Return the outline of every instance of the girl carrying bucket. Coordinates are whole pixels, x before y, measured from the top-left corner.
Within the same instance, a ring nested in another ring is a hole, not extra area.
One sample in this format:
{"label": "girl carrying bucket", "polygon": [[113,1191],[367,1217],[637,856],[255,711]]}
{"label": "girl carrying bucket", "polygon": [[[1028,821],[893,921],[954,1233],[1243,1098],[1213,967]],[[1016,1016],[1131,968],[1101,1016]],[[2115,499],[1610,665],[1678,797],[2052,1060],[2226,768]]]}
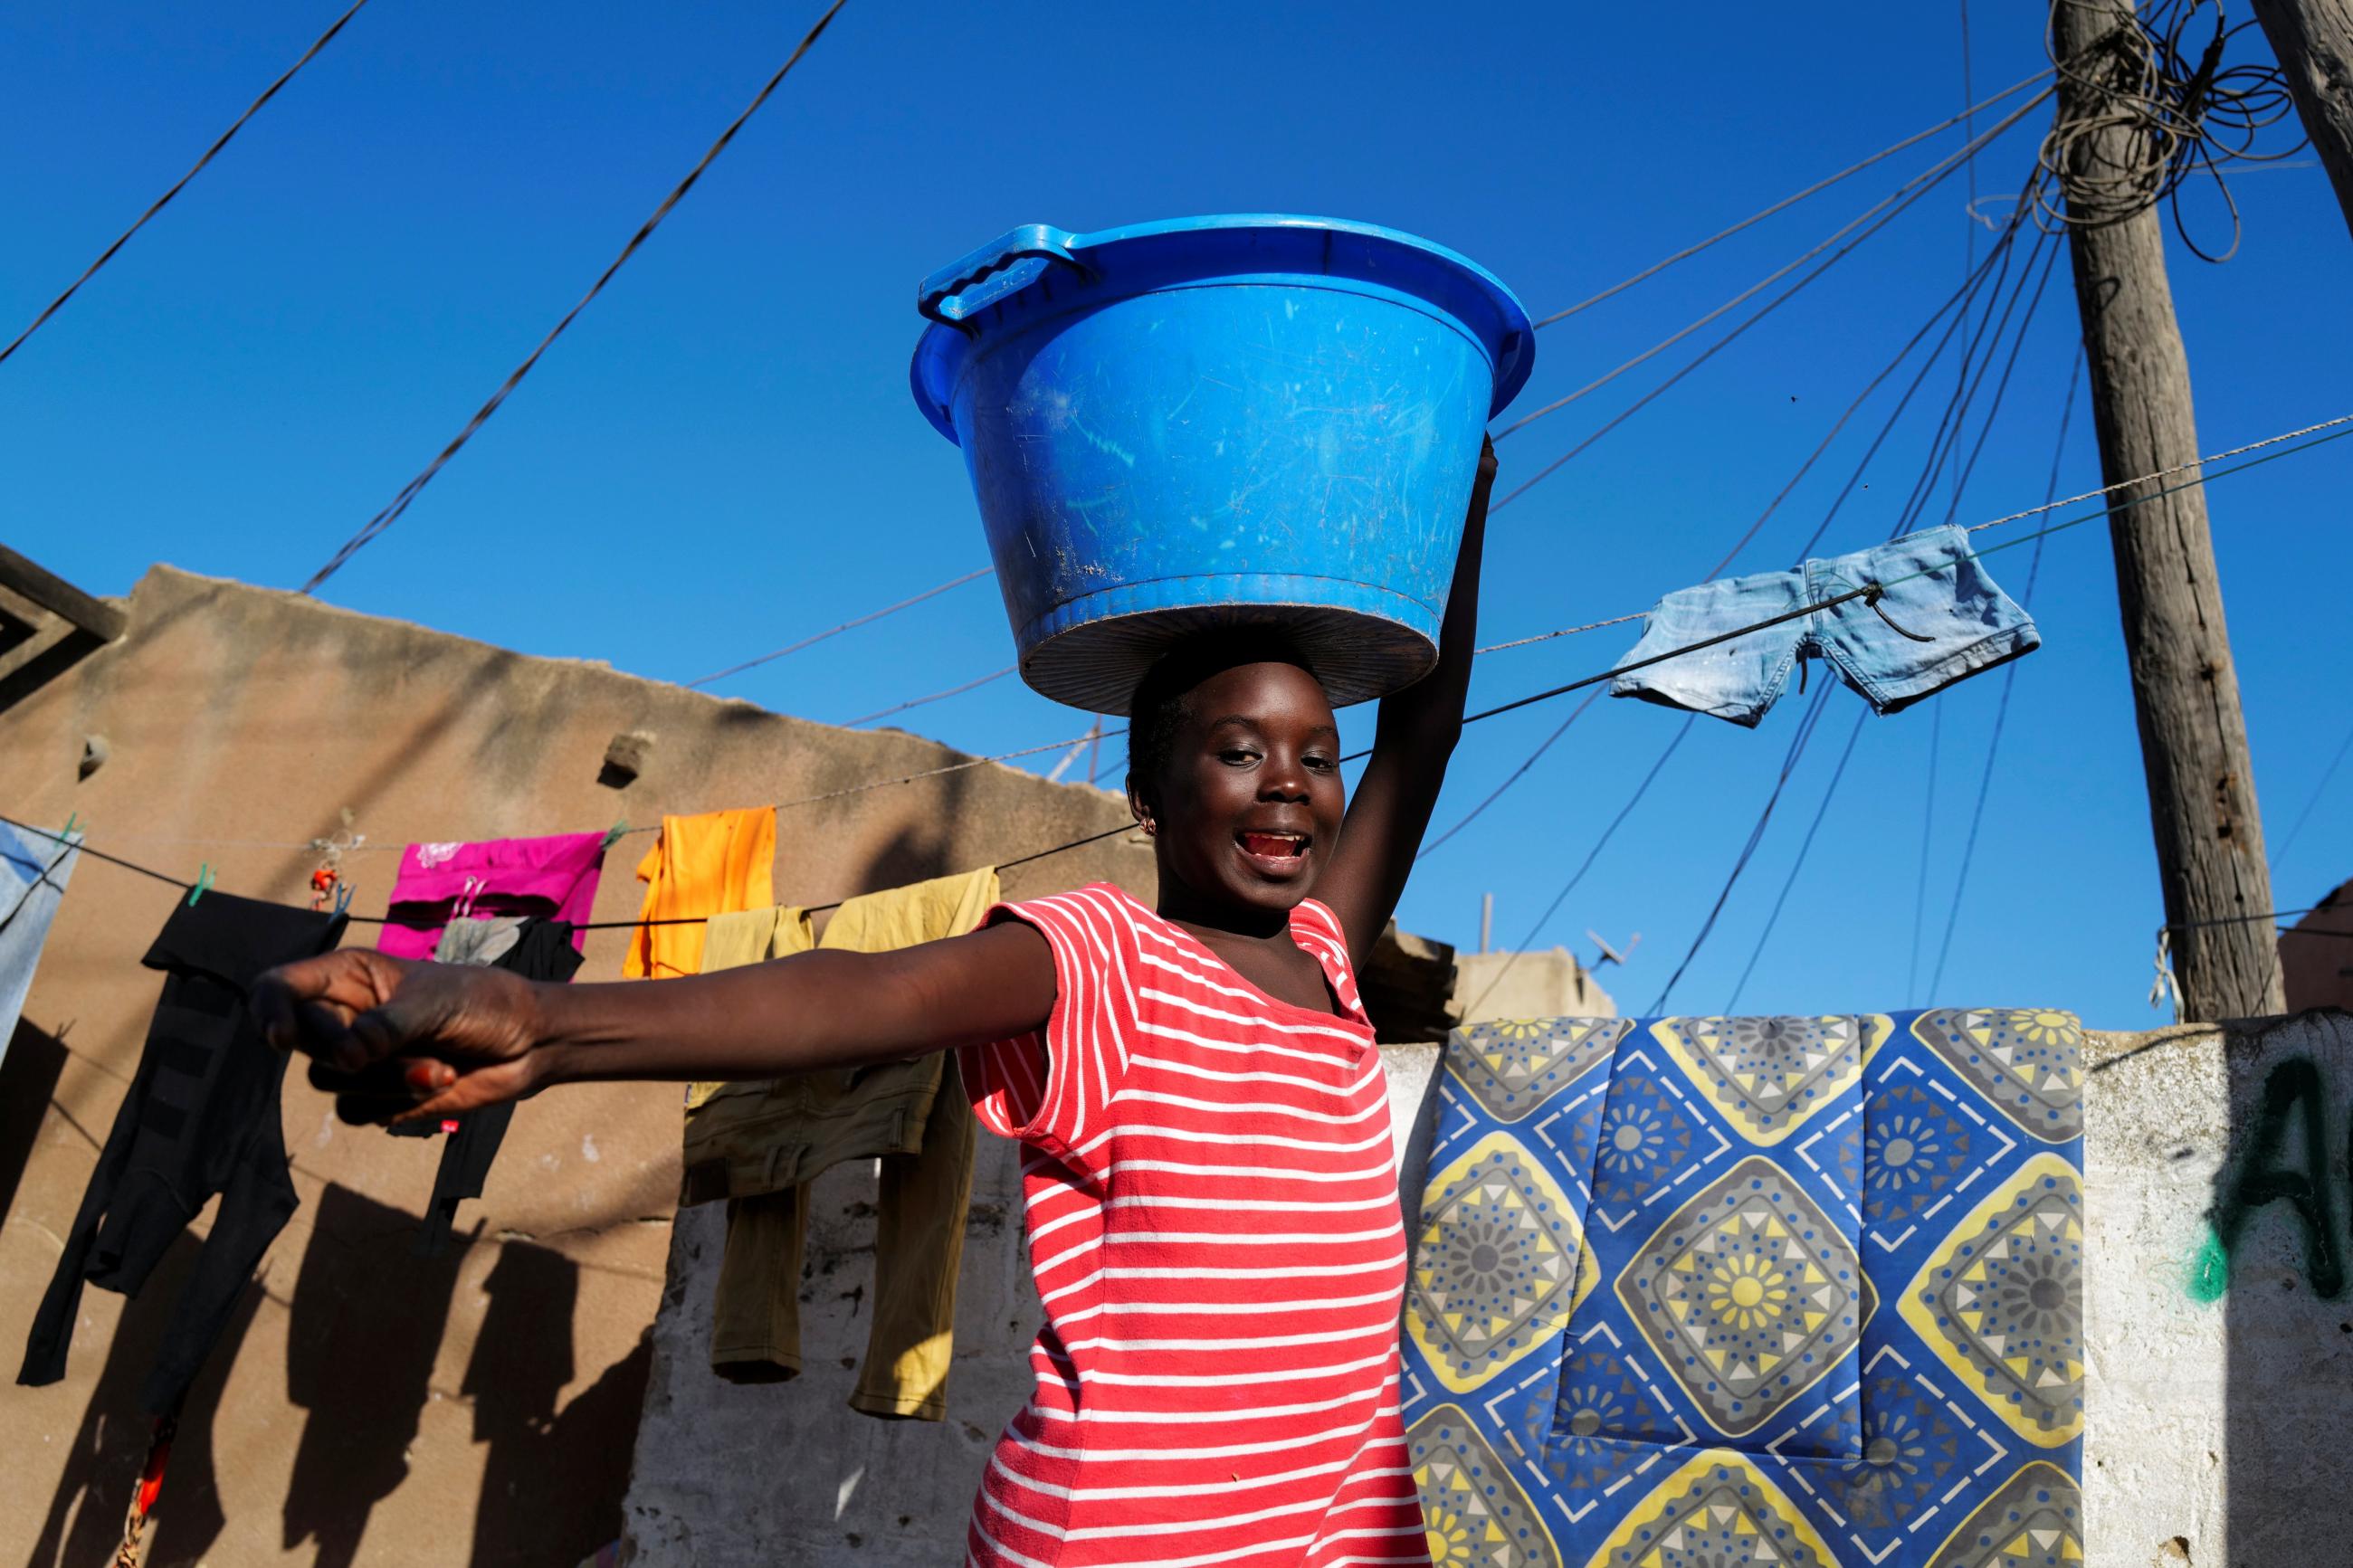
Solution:
{"label": "girl carrying bucket", "polygon": [[253,1000],[272,1042],[349,1072],[398,1070],[415,1098],[404,1119],[437,1118],[581,1080],[765,1079],[952,1050],[982,1122],[1025,1145],[1026,1232],[1046,1322],[1030,1352],[1036,1386],[996,1444],[968,1528],[969,1561],[981,1564],[1426,1564],[1430,1560],[1400,1423],[1398,1331],[1407,1267],[1383,1073],[1355,979],[1398,903],[1459,732],[1472,662],[1484,520],[1495,462],[1482,448],[1432,674],[1380,703],[1377,742],[1353,801],[1345,800],[1333,707],[1311,668],[1281,642],[1224,637],[1179,646],[1145,675],[1133,702],[1128,803],[1155,851],[1157,910],[1107,884],[996,909],[974,933],[884,954],[826,950],[662,984],[533,984],[500,970],[408,963],[353,949],[300,962],[264,977]]}

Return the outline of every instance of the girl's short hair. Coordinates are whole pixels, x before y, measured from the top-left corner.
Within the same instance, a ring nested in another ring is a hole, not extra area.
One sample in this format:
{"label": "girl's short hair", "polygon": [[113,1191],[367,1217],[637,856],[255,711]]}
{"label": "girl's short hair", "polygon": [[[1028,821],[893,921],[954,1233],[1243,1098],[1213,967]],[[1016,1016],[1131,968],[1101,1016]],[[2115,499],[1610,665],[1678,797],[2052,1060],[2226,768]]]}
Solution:
{"label": "girl's short hair", "polygon": [[1171,760],[1177,733],[1191,713],[1189,703],[1193,691],[1209,678],[1240,666],[1260,663],[1287,663],[1314,675],[1313,667],[1290,640],[1278,632],[1252,629],[1203,634],[1181,643],[1154,663],[1138,684],[1130,707],[1128,786],[1147,797]]}

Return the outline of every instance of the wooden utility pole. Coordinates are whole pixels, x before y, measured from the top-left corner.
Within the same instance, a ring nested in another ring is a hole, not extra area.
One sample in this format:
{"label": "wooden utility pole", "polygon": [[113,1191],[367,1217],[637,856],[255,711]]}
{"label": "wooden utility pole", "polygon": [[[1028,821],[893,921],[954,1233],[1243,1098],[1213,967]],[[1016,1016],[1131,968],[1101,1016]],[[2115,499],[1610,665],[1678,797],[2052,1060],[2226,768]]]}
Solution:
{"label": "wooden utility pole", "polygon": [[2353,0],[2253,0],[2253,8],[2272,47],[2306,132],[2329,176],[2349,229],[2353,227]]}
{"label": "wooden utility pole", "polygon": [[[2123,626],[2142,749],[2163,901],[2185,1018],[2200,1021],[2284,1012],[2269,879],[2246,737],[2202,491],[2194,468],[2117,492],[2110,521]],[[2189,463],[2199,452],[2186,356],[2171,300],[2159,213],[2153,206],[2112,221],[2071,226],[2069,238],[2105,482],[2112,485]],[[2132,18],[2131,0],[2054,0],[2050,16],[2061,61],[2060,122],[2095,118],[2115,106],[2105,86],[2128,84],[2121,56],[2101,41]],[[2116,122],[2073,140],[2062,171],[2063,189],[2088,175],[2111,176],[2133,159],[2133,136],[2128,125]],[[2071,219],[2098,205],[2068,195]]]}

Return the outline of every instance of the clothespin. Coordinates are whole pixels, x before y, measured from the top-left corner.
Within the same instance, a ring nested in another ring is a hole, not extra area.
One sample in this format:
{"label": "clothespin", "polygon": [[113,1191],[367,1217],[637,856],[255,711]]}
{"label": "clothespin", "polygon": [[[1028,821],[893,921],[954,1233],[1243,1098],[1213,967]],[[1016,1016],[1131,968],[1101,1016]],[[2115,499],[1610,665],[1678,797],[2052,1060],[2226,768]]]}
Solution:
{"label": "clothespin", "polygon": [[332,913],[340,917],[346,913],[353,899],[353,887],[347,881],[342,881],[335,887]]}
{"label": "clothespin", "polygon": [[629,831],[626,817],[618,820],[607,830],[599,846],[598,852],[600,856],[609,850],[618,839]]}
{"label": "clothespin", "polygon": [[77,811],[69,815],[61,831],[61,837],[70,837],[76,833],[79,824],[79,812]]}
{"label": "clothespin", "polygon": [[210,889],[215,885],[216,872],[209,861],[201,863],[195,882],[191,888],[186,901],[187,906],[192,908],[195,906],[203,893]]}
{"label": "clothespin", "polygon": [[2148,994],[2148,1002],[2153,1010],[2160,1006],[2169,994],[2174,1003],[2176,1023],[2179,1022],[2180,994],[2169,952],[2170,928],[2160,928],[2158,933],[2154,962],[2155,973]]}

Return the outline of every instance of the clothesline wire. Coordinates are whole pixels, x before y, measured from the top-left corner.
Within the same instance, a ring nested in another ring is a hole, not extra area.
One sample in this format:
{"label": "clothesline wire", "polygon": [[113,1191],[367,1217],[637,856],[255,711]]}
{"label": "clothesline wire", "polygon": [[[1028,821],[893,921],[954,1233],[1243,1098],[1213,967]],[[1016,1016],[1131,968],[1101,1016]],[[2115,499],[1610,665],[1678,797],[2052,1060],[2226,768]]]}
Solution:
{"label": "clothesline wire", "polygon": [[0,348],[0,363],[8,359],[125,247],[129,240],[168,205],[222,152],[241,129],[337,36],[368,0],[355,0],[291,66],[272,81],[181,177],[159,196],[5,348]]}
{"label": "clothesline wire", "polygon": [[[1960,166],[1948,160],[1928,178],[1810,271],[1743,320],[1651,389],[1493,503],[1491,511],[1504,509],[1588,449],[1696,370],[1888,226]],[[2012,121],[2006,120],[1979,139],[1978,145],[2005,130]]]}
{"label": "clothesline wire", "polygon": [[396,522],[419,493],[491,418],[549,349],[649,238],[825,31],[847,0],[834,0],[780,67],[640,226],[600,276],[512,372],[438,456],[397,491],[391,502],[368,520],[300,589],[303,595],[312,594],[360,551]]}
{"label": "clothesline wire", "polygon": [[[1944,569],[1940,565],[1926,567],[1876,583],[1869,583],[1759,621],[1665,651],[1466,715],[1463,724],[1482,721],[1610,679],[1617,676],[1684,656],[1861,599],[1874,601],[1887,589]],[[2313,440],[2141,496],[2134,497],[2101,510],[2072,518],[1986,549],[1960,552],[1955,560],[1978,559],[2151,502],[2178,491],[2205,485],[2217,479],[2353,436],[2353,429],[2338,429],[2333,434],[2316,437]],[[1074,742],[1067,740],[993,758],[972,759],[964,763],[784,803],[779,806],[802,804],[899,783],[908,783],[1012,756],[1063,748]],[[1021,865],[1129,831],[1128,824],[997,863],[1001,869]],[[82,845],[79,852],[187,890],[195,886],[181,879]],[[0,822],[54,842],[69,842],[65,836],[0,815]],[[2353,423],[2353,415],[2307,428],[2320,430]],[[1359,760],[1371,753],[1369,747],[1343,756],[1342,763]],[[1104,731],[1105,738],[1126,732],[1123,731]],[[352,917],[364,922],[373,917]],[[628,921],[631,926],[648,922]]]}
{"label": "clothesline wire", "polygon": [[1905,138],[1771,205],[1703,240],[1673,253],[1599,292],[1537,321],[1534,326],[1542,329],[1599,303],[1915,145],[1970,119],[1974,115],[2055,74],[2053,68],[2046,68],[1956,115]]}
{"label": "clothesline wire", "polygon": [[[1973,167],[1975,157],[2049,96],[2049,90],[2028,101],[1995,127],[1909,179],[1815,245],[1647,349],[1555,400],[1524,414],[1493,434],[1498,442],[1607,385],[1726,313],[1810,261],[1892,207],[1898,213],[1953,173],[1966,166]],[[1876,225],[1865,230],[1864,238],[1884,225]]]}

